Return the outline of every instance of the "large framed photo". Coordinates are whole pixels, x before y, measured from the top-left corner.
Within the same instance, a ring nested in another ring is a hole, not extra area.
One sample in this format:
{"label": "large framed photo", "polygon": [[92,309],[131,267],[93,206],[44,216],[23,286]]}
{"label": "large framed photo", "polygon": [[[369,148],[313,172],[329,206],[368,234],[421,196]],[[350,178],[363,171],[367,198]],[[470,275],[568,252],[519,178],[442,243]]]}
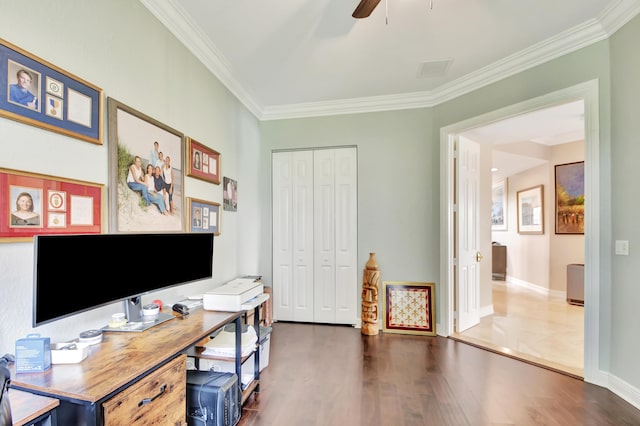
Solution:
{"label": "large framed photo", "polygon": [[584,184],[584,161],[565,164],[555,165],[555,216],[556,220],[555,229],[555,234],[584,234],[585,203]]}
{"label": "large framed photo", "polygon": [[544,234],[544,213],[543,190],[543,185],[539,185],[534,187],[519,191],[517,193],[518,223],[518,234]]}
{"label": "large framed photo", "polygon": [[215,202],[207,201],[189,197],[187,197],[188,215],[188,229],[194,233],[212,233],[217,236],[221,234],[220,226],[221,218],[220,204]]}
{"label": "large framed photo", "polygon": [[131,108],[112,98],[108,98],[109,122],[110,228],[113,233],[150,232],[184,232],[184,204],[183,191],[184,137],[182,133],[142,113]]}
{"label": "large framed photo", "polygon": [[93,233],[98,234],[104,231],[103,219],[104,193],[104,185],[76,180],[7,169],[0,169],[0,242],[31,241],[35,234],[64,234]]}
{"label": "large framed photo", "polygon": [[103,91],[98,87],[81,79],[66,71],[1,39],[0,40],[0,116],[4,117],[96,144],[102,144],[102,113]]}
{"label": "large framed photo", "polygon": [[492,231],[498,231],[507,230],[507,189],[507,179],[495,183],[492,187]]}
{"label": "large framed photo", "polygon": [[391,333],[426,335],[436,335],[435,322],[435,304],[434,283],[403,282],[395,281],[383,281],[383,306],[384,314],[383,331]]}
{"label": "large framed photo", "polygon": [[207,147],[191,138],[187,136],[186,140],[187,150],[186,175],[216,184],[220,184],[220,153]]}

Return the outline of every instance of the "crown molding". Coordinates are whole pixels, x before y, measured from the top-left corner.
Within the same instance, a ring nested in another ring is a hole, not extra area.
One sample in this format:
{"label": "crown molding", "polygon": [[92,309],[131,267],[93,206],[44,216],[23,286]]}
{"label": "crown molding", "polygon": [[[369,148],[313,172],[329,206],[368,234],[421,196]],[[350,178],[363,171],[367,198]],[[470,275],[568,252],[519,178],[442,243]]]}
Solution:
{"label": "crown molding", "polygon": [[608,8],[604,10],[598,18],[606,32],[610,36],[637,15],[640,11],[640,0],[619,0],[611,4]]}
{"label": "crown molding", "polygon": [[284,119],[360,113],[432,107],[456,98],[516,74],[580,49],[609,37],[640,12],[640,0],[619,0],[613,3],[596,19],[590,20],[441,86],[433,90],[400,94],[283,105],[265,106],[256,101],[254,96],[235,78],[233,70],[222,54],[175,0],[138,0],[186,46],[256,118],[262,121]]}
{"label": "crown molding", "polygon": [[232,68],[222,54],[177,2],[173,0],[139,0],[176,38],[202,62],[205,66],[249,111],[257,117],[261,116],[261,108],[251,93],[236,79]]}

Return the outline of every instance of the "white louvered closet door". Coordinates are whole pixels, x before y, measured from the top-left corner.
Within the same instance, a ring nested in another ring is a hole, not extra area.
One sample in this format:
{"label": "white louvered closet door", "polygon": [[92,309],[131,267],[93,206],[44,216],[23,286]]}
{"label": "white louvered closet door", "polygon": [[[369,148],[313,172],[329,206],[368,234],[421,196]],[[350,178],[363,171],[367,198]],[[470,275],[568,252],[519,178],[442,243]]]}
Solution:
{"label": "white louvered closet door", "polygon": [[296,151],[275,153],[272,157],[273,237],[273,316],[274,320],[309,322],[313,322],[313,151]]}

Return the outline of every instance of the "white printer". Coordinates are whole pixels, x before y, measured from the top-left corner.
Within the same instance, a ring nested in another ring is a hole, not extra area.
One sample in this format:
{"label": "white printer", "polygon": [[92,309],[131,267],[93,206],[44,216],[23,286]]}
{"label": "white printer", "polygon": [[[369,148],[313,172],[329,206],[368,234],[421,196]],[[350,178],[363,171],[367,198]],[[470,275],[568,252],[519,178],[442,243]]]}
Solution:
{"label": "white printer", "polygon": [[261,280],[252,278],[241,278],[235,279],[223,285],[206,292],[203,295],[203,308],[206,310],[238,312],[246,309],[241,306],[251,299],[263,293],[263,284]]}

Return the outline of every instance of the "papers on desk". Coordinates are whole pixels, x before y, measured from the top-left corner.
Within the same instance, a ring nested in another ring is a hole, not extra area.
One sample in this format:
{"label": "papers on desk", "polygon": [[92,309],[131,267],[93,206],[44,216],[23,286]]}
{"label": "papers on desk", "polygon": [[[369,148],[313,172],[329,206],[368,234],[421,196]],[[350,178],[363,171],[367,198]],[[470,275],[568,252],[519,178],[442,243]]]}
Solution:
{"label": "papers on desk", "polygon": [[[230,332],[223,329],[212,339],[204,345],[205,349],[202,354],[203,355],[226,358],[235,358],[236,353],[235,338],[235,331]],[[241,333],[241,356],[247,356],[255,351],[257,343],[257,335],[253,326],[249,326],[246,332]]]}
{"label": "papers on desk", "polygon": [[253,309],[268,300],[270,295],[267,293],[262,293],[257,296],[247,301],[240,306],[244,310],[249,310]]}

